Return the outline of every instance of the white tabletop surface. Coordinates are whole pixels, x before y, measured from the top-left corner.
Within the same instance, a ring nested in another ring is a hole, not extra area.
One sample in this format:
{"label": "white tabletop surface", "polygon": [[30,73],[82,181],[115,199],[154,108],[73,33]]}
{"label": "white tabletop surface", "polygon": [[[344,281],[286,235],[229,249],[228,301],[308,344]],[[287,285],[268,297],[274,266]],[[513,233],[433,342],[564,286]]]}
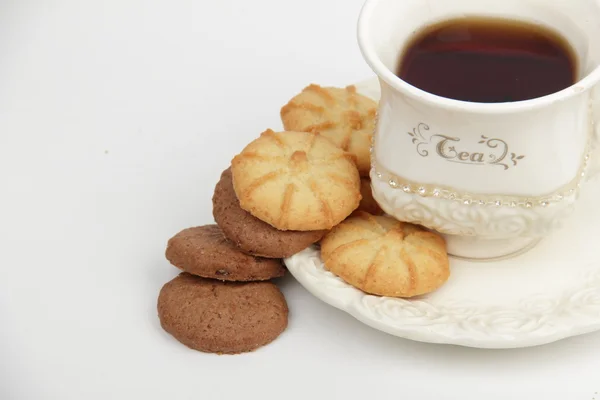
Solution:
{"label": "white tabletop surface", "polygon": [[600,399],[600,334],[587,335],[536,348],[491,351],[411,342],[380,333],[312,297],[290,275],[281,283],[290,307],[289,327],[275,342],[255,352],[237,356],[217,356],[189,350],[160,329],[155,302],[161,286],[178,272],[164,258],[165,241],[182,228],[212,222],[211,197],[216,181],[233,156],[265,128],[280,128],[279,108],[308,83],[344,85],[373,76],[357,49],[355,27],[362,0],[158,0],[54,1],[6,0],[0,2],[0,297],[0,400],[75,399],[417,399]]}

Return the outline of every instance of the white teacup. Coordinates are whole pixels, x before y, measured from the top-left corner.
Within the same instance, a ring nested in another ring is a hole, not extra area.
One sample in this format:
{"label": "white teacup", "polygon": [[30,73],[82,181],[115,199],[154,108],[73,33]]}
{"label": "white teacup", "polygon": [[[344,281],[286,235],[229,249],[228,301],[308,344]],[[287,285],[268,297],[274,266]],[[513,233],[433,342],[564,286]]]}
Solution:
{"label": "white teacup", "polygon": [[[374,197],[387,213],[401,220],[417,223],[446,235],[450,254],[467,258],[492,259],[518,253],[532,246],[558,226],[573,208],[588,168],[591,152],[595,142],[593,100],[596,84],[600,79],[600,5],[594,0],[367,0],[359,18],[358,39],[364,58],[379,78],[381,90],[377,127],[374,136],[371,178]],[[578,82],[560,92],[530,100],[504,103],[472,103],[440,97],[416,88],[397,77],[394,72],[404,47],[421,28],[437,22],[464,16],[503,17],[541,24],[562,33],[578,55]]]}

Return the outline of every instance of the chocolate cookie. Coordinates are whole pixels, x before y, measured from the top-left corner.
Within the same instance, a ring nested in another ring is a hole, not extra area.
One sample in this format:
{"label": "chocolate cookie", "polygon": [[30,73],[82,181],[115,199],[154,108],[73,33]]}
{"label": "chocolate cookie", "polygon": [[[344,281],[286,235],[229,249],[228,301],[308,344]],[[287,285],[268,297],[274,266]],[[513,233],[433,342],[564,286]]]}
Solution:
{"label": "chocolate cookie", "polygon": [[273,341],[286,329],[288,322],[288,308],[285,298],[277,286],[269,282],[253,282],[247,283],[223,282],[206,279],[185,273],[180,275],[164,285],[159,294],[157,307],[160,323],[163,329],[180,342],[190,348],[204,352],[228,354],[235,354],[252,351]]}
{"label": "chocolate cookie", "polygon": [[242,250],[248,253],[264,257],[277,258],[284,258],[293,255],[319,241],[325,234],[326,230],[312,231],[281,231],[255,217],[241,208],[233,186],[231,171],[228,167],[222,174],[220,180],[216,185],[213,197],[213,214],[214,218],[226,237]]}
{"label": "chocolate cookie", "polygon": [[166,258],[177,268],[194,275],[226,281],[259,281],[284,276],[285,270],[280,260],[256,257],[242,252],[227,240],[218,226],[213,224],[185,229],[169,240],[166,251]]}

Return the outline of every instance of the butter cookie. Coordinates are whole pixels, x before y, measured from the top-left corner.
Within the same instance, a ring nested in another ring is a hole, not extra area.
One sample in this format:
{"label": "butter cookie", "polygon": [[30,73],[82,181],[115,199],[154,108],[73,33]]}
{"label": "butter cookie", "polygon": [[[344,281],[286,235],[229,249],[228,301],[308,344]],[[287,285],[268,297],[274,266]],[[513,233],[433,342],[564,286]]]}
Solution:
{"label": "butter cookie", "polygon": [[396,297],[412,297],[432,292],[444,284],[450,276],[449,262],[445,241],[440,235],[430,232],[419,226],[401,222],[386,216],[374,216],[363,212],[359,212],[336,227],[324,237],[321,243],[321,256],[327,269],[351,285],[367,293],[383,296]]}
{"label": "butter cookie", "polygon": [[357,208],[361,199],[359,174],[350,154],[337,147],[331,142],[318,134],[311,132],[275,132],[268,129],[258,138],[245,147],[242,152],[233,158],[231,165],[234,190],[242,208],[257,218],[280,230],[312,231],[330,229],[342,221]]}
{"label": "butter cookie", "polygon": [[225,236],[239,248],[243,251],[253,255],[270,258],[284,258],[289,257],[305,249],[320,240],[327,231],[323,230],[313,231],[295,231],[291,230],[283,231],[275,228],[267,223],[260,220],[241,208],[233,187],[231,169],[229,168],[222,173],[219,181],[216,185],[212,200],[213,204],[213,217]]}
{"label": "butter cookie", "polygon": [[356,92],[356,88],[352,85],[345,88],[327,87],[311,84],[300,93],[293,97],[280,111],[281,119],[285,130],[292,131],[304,131],[320,133],[341,148],[355,156],[358,169],[361,176],[368,176],[370,168],[370,148],[376,119],[378,103],[373,100]]}

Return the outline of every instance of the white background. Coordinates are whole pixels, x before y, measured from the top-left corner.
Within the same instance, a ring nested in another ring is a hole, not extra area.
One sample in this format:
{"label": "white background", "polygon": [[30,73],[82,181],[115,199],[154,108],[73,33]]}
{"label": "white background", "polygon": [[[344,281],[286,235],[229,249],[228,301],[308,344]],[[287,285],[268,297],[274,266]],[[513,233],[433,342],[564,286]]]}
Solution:
{"label": "white background", "polygon": [[216,180],[234,155],[266,128],[280,129],[279,108],[307,84],[344,85],[373,76],[357,49],[355,27],[362,0],[279,0],[163,1],[0,0],[0,399],[293,399],[550,399],[591,400],[600,389],[600,334],[591,334],[536,348],[490,351],[410,342],[381,333],[318,301],[289,276],[281,283],[290,307],[290,326],[276,342],[253,353],[236,356],[219,356],[190,351],[161,330],[156,313],[157,291],[178,272],[163,258],[166,240],[183,228],[212,222],[211,198]]}

